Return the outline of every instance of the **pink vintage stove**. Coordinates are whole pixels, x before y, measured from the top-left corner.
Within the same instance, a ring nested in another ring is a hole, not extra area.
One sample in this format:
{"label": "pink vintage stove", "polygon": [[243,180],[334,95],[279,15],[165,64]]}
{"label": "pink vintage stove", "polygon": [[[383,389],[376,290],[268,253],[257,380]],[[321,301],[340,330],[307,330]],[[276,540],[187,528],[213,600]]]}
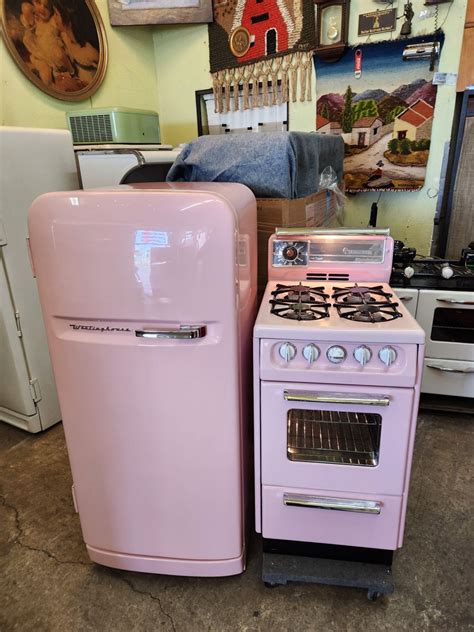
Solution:
{"label": "pink vintage stove", "polygon": [[362,561],[378,552],[385,561],[402,544],[423,361],[424,332],[387,284],[392,268],[393,242],[387,231],[282,229],[269,240],[268,282],[254,330],[255,452],[256,529],[263,534],[265,551],[284,552],[314,550],[316,544],[339,555],[339,547],[344,547],[350,559]]}

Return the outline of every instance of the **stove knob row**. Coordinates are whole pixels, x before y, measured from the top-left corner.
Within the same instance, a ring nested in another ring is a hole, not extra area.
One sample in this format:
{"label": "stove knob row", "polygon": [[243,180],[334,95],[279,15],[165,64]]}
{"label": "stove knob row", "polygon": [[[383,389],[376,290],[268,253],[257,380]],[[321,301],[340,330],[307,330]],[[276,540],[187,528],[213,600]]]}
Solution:
{"label": "stove knob row", "polygon": [[310,365],[317,360],[320,355],[320,351],[318,347],[312,343],[307,345],[303,348],[303,355]]}
{"label": "stove knob row", "polygon": [[389,367],[396,361],[397,357],[397,353],[394,348],[390,346],[386,346],[381,349],[378,354],[380,360],[388,367]]}
{"label": "stove knob row", "polygon": [[296,348],[293,344],[289,342],[284,342],[286,343],[281,344],[279,348],[279,354],[286,362],[290,362],[295,357],[297,352]]}
{"label": "stove knob row", "polygon": [[372,353],[370,349],[364,345],[363,345],[356,348],[353,353],[355,360],[363,367],[370,361],[372,357]]}

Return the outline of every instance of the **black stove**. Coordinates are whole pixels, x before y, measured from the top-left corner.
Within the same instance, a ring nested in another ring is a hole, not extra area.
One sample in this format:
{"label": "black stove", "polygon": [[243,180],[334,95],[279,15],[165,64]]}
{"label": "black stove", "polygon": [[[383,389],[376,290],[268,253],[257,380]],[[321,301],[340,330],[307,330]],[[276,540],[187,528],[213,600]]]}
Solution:
{"label": "black stove", "polygon": [[474,291],[474,243],[470,244],[468,248],[464,249],[459,260],[453,260],[418,256],[415,249],[406,247],[403,242],[395,241],[392,272],[389,284],[394,287],[421,289],[437,289]]}

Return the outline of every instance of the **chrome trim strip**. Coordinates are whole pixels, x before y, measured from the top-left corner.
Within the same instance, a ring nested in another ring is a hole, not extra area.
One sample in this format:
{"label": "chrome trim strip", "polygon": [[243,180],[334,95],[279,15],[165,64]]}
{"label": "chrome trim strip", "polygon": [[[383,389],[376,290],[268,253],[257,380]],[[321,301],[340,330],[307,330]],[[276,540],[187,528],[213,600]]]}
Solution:
{"label": "chrome trim strip", "polygon": [[285,506],[315,508],[329,510],[343,511],[373,514],[379,515],[381,512],[382,503],[377,501],[358,500],[321,497],[299,494],[291,494],[283,493],[283,502]]}
{"label": "chrome trim strip", "polygon": [[384,406],[389,406],[390,402],[390,397],[386,395],[384,396],[373,396],[369,394],[341,393],[332,393],[301,391],[294,391],[284,390],[284,400],[289,401],[315,403],[325,403],[363,405]]}
{"label": "chrome trim strip", "polygon": [[444,303],[454,304],[465,305],[474,305],[474,301],[468,301],[453,299],[448,299],[436,298],[436,301]]}
{"label": "chrome trim strip", "polygon": [[460,373],[467,374],[474,373],[474,369],[459,369],[448,367],[439,366],[426,363],[426,367],[440,371],[445,372]]}
{"label": "chrome trim strip", "polygon": [[206,336],[207,330],[206,326],[188,326],[182,325],[179,329],[171,330],[135,330],[135,336],[142,338],[151,338],[155,339],[159,338],[163,339],[176,339],[185,340],[202,338]]}
{"label": "chrome trim strip", "polygon": [[277,227],[275,230],[275,235],[279,236],[284,235],[342,235],[346,236],[355,235],[379,235],[390,236],[390,228],[382,229],[367,229],[349,228],[329,229],[325,229],[302,227],[301,228],[295,227]]}

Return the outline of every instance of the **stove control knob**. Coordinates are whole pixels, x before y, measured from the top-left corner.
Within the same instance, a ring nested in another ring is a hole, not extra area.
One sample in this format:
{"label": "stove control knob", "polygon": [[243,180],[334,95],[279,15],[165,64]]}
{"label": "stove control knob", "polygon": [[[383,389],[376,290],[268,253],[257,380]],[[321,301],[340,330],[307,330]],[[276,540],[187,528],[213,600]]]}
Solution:
{"label": "stove control knob", "polygon": [[286,342],[282,344],[281,344],[279,348],[279,354],[286,362],[290,362],[294,358],[296,354],[296,350],[295,346],[291,343],[290,342]]}
{"label": "stove control knob", "polygon": [[379,359],[388,367],[396,361],[397,357],[397,352],[393,347],[387,346],[380,349],[379,354]]}
{"label": "stove control knob", "polygon": [[303,349],[303,355],[310,365],[317,360],[320,354],[320,350],[319,349],[316,345],[312,344],[307,344]]}
{"label": "stove control knob", "polygon": [[443,266],[441,271],[442,277],[446,279],[450,279],[453,275],[454,273],[453,269],[448,265],[450,264],[447,264]]}
{"label": "stove control knob", "polygon": [[407,266],[404,270],[403,272],[404,276],[408,279],[412,278],[415,272],[414,268],[411,266]]}
{"label": "stove control knob", "polygon": [[372,357],[372,353],[370,349],[363,345],[356,348],[353,353],[354,357],[359,364],[363,367],[366,363],[370,361]]}
{"label": "stove control knob", "polygon": [[335,345],[328,348],[326,355],[328,359],[331,363],[338,364],[344,361],[347,355],[346,351],[343,347]]}

